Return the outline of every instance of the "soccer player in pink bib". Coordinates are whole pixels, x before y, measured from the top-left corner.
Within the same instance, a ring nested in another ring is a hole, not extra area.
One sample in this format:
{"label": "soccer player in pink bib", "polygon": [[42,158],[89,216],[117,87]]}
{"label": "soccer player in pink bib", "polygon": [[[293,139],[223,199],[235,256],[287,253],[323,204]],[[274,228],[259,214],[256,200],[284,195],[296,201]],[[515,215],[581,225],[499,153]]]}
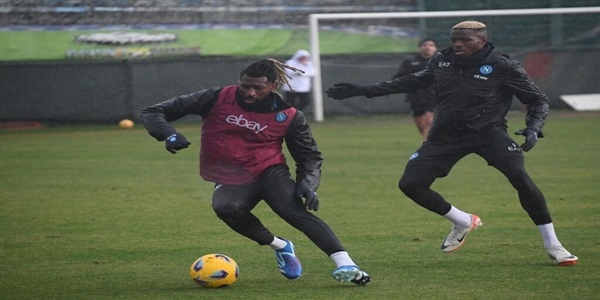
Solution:
{"label": "soccer player in pink bib", "polygon": [[[236,232],[262,245],[267,245],[275,251],[278,269],[287,279],[296,279],[302,275],[302,266],[295,253],[294,244],[290,241],[276,236],[264,226],[251,211],[263,199],[275,213],[288,223],[305,234],[309,239],[332,259],[337,267],[331,275],[339,281],[365,285],[370,281],[370,276],[359,268],[346,251],[335,234],[327,224],[308,210],[318,211],[319,203],[316,191],[320,184],[322,157],[303,113],[284,101],[276,91],[281,82],[288,84],[285,68],[293,68],[272,59],[264,59],[251,64],[240,73],[238,85],[208,88],[188,95],[183,95],[143,109],[140,115],[149,134],[159,141],[165,141],[166,149],[173,154],[188,147],[191,143],[168,123],[190,114],[200,115],[203,119],[200,154],[200,174],[203,179],[215,183],[212,205],[217,216]],[[293,180],[281,148],[284,141],[296,165],[296,176]]]}

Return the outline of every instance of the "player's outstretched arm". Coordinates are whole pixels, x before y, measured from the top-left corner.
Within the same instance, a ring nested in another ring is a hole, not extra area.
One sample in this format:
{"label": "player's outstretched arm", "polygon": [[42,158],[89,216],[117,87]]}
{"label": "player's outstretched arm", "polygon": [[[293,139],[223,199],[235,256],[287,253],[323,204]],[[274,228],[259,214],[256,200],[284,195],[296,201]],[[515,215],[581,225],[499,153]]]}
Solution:
{"label": "player's outstretched arm", "polygon": [[339,100],[348,98],[353,97],[366,95],[366,92],[368,88],[367,86],[362,86],[350,83],[336,83],[326,91],[327,96],[334,99]]}
{"label": "player's outstretched arm", "polygon": [[358,96],[365,96],[369,98],[399,93],[404,93],[430,86],[433,82],[433,72],[429,67],[424,70],[419,72],[413,73],[391,80],[379,82],[367,85],[358,85],[350,83],[339,83],[335,84],[326,91],[327,96],[337,100]]}

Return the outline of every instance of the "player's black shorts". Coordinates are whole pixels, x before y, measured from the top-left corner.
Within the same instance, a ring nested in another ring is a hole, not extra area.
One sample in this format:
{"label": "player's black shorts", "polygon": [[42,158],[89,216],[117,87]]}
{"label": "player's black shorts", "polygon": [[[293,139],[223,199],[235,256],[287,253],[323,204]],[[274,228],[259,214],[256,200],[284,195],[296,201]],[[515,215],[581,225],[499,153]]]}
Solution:
{"label": "player's black shorts", "polygon": [[504,129],[494,128],[480,134],[478,138],[469,138],[451,142],[434,142],[426,141],[422,145],[416,152],[411,155],[407,164],[407,168],[411,166],[424,165],[437,167],[445,171],[442,176],[446,176],[457,162],[468,154],[474,153],[480,156],[486,160],[488,164],[493,166],[495,161],[501,158],[512,156],[523,158],[522,150],[519,145],[512,139],[508,135]]}
{"label": "player's black shorts", "polygon": [[414,117],[422,116],[423,115],[427,112],[434,112],[434,108],[435,104],[431,101],[414,100],[410,100],[412,101],[409,101],[410,105],[410,108]]}

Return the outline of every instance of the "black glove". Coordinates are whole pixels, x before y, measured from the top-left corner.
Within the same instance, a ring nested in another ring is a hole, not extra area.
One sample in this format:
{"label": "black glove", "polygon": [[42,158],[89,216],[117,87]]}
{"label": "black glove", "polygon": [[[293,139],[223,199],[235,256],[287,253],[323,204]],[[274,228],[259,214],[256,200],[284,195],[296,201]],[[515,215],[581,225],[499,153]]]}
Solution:
{"label": "black glove", "polygon": [[316,193],[305,184],[303,183],[299,183],[296,187],[296,196],[301,198],[305,198],[305,205],[309,211],[310,210],[318,211],[319,205],[319,200]]}
{"label": "black glove", "polygon": [[338,83],[331,87],[326,91],[327,96],[337,100],[348,98],[352,97],[365,95],[367,90],[367,86],[363,86],[357,85],[350,83]]}
{"label": "black glove", "polygon": [[191,144],[185,137],[185,136],[179,133],[175,133],[170,135],[165,139],[165,146],[166,150],[167,150],[173,154],[176,154],[176,151],[179,150],[186,148]]}
{"label": "black glove", "polygon": [[525,143],[524,143],[520,146],[522,150],[526,152],[532,149],[535,145],[537,141],[538,137],[538,135],[536,131],[530,128],[524,128],[514,133],[516,134],[525,136]]}

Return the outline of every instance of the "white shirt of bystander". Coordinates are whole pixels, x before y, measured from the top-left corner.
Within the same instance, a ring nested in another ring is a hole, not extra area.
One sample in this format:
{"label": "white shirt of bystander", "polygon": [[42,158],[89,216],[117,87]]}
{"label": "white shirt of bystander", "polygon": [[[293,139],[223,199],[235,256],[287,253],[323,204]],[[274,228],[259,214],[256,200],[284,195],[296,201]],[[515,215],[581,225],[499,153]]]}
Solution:
{"label": "white shirt of bystander", "polygon": [[[310,92],[312,84],[312,78],[315,74],[315,69],[313,64],[311,60],[310,53],[305,50],[298,50],[291,59],[285,63],[290,66],[304,71],[304,73],[292,71],[293,70],[286,69],[286,73],[292,78],[289,81],[292,88],[295,92],[302,93],[306,93]],[[285,83],[281,87],[283,91],[290,91],[290,89]]]}

